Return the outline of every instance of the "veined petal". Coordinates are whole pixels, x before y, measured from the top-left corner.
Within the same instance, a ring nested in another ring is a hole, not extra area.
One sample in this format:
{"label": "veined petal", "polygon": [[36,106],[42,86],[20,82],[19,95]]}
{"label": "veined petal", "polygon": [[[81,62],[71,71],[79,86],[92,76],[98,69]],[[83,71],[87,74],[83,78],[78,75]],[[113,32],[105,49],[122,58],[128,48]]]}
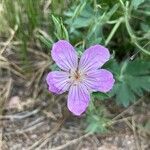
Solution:
{"label": "veined petal", "polygon": [[85,77],[84,83],[90,90],[94,91],[98,91],[106,93],[107,92],[111,90],[113,86],[115,81],[111,72],[105,69],[98,69],[100,70],[95,70],[88,72],[86,78]]}
{"label": "veined petal", "polygon": [[85,85],[81,84],[79,84],[77,85],[71,86],[69,90],[68,100],[67,103],[68,108],[73,114],[78,116],[82,114],[86,109],[89,104],[90,96],[90,94]]}
{"label": "veined petal", "polygon": [[88,71],[93,69],[97,69],[103,65],[104,63],[108,61],[110,57],[110,53],[109,53],[108,49],[100,45],[96,45],[92,46],[85,51],[82,56],[80,60],[79,67],[81,70]]}
{"label": "veined petal", "polygon": [[71,44],[67,41],[63,40],[60,40],[54,44],[52,48],[51,54],[53,59],[56,63],[62,70],[69,71],[71,69],[76,69],[78,64],[78,57],[75,50]]}
{"label": "veined petal", "polygon": [[55,71],[48,73],[48,74],[46,78],[46,81],[48,85],[49,91],[57,94],[61,94],[65,92],[69,89],[70,85],[70,83],[69,74],[67,72],[59,71]]}

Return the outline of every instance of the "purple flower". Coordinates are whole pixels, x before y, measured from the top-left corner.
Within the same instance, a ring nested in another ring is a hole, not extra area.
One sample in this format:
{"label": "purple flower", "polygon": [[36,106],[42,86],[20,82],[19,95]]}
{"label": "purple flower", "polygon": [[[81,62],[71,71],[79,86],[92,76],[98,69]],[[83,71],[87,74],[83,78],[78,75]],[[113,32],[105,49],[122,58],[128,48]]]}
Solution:
{"label": "purple flower", "polygon": [[109,60],[110,56],[108,49],[100,45],[96,45],[92,46],[85,51],[79,61],[78,56],[73,46],[68,42],[64,40],[60,40],[53,45],[51,54],[52,58],[61,69],[63,71],[53,71],[49,73],[48,74],[46,79],[49,89],[49,91],[57,94],[61,94],[67,91],[69,91],[67,103],[68,108],[73,114],[77,115],[81,115],[86,109],[89,104],[90,98],[90,93],[98,91],[106,93],[107,92],[111,90],[115,81],[113,77],[112,73],[104,69],[99,69],[103,64]]}

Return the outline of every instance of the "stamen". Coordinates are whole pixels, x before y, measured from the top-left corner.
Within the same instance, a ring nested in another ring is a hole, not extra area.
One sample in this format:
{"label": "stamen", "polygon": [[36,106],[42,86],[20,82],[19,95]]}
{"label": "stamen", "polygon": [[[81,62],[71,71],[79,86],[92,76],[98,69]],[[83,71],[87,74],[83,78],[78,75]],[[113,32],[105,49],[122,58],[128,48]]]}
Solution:
{"label": "stamen", "polygon": [[70,78],[73,85],[76,85],[80,83],[84,80],[85,76],[83,72],[82,71],[77,69],[78,70],[71,71],[71,75],[70,73],[71,78]]}

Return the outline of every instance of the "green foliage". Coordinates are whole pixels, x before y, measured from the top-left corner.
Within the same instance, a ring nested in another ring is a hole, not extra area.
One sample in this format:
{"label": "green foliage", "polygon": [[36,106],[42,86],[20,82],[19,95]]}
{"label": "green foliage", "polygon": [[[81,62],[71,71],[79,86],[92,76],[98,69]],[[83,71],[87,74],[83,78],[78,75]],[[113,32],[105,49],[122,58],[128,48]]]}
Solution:
{"label": "green foliage", "polygon": [[40,9],[40,0],[32,1],[34,0],[23,1],[25,0],[15,0],[12,4],[12,1],[8,0],[6,0],[3,4],[4,9],[5,9],[4,13],[4,17],[8,18],[7,19],[8,24],[14,29],[15,25],[17,25],[19,26],[19,30],[18,34],[24,33],[27,36],[31,36],[33,32],[33,30],[41,24],[41,22],[39,22],[42,18],[41,13],[42,15],[42,11]]}
{"label": "green foliage", "polygon": [[92,96],[94,99],[103,100],[111,98],[110,97],[109,93],[104,93],[96,92],[92,94]]}
{"label": "green foliage", "polygon": [[[116,61],[110,63],[112,64],[106,64],[108,65],[110,70],[115,73],[114,74],[116,79],[116,82],[112,92],[111,91],[111,96],[115,96],[115,99],[118,104],[122,104],[126,107],[137,99],[137,97],[140,97],[144,95],[144,91],[146,92],[150,92],[150,62],[139,59],[132,61],[125,61],[121,64],[120,65],[116,63]],[[116,68],[117,66],[117,70]]]}
{"label": "green foliage", "polygon": [[141,4],[146,0],[132,0],[131,3],[131,7],[132,5],[134,9],[137,9],[138,8],[140,4]]}
{"label": "green foliage", "polygon": [[106,128],[109,122],[107,118],[107,112],[105,107],[101,107],[103,106],[97,102],[101,102],[98,100],[104,100],[109,99],[109,98],[114,96],[117,103],[122,105],[126,107],[131,103],[135,102],[136,101],[138,97],[142,97],[143,96],[145,92],[150,92],[150,62],[145,60],[137,59],[138,60],[129,61],[127,60],[120,64],[118,64],[116,60],[112,60],[105,65],[104,67],[111,71],[114,74],[116,82],[112,91],[108,93],[104,93],[96,92],[92,94],[92,100],[93,100],[90,104],[87,114],[87,122],[88,124],[87,131],[94,132],[107,132],[107,128]]}
{"label": "green foliage", "polygon": [[19,45],[19,54],[23,63],[24,66],[30,65],[28,63],[28,55],[27,46],[30,41],[32,41],[35,29],[40,27],[45,20],[42,16],[42,10],[39,8],[41,7],[40,2],[42,0],[35,0],[37,1],[31,0],[17,0],[13,1],[7,0],[2,2],[4,10],[2,14],[3,18],[7,18],[6,21],[9,27],[13,29],[13,31],[16,25],[18,28],[18,29],[15,35],[15,39],[20,41],[23,43]]}
{"label": "green foliage", "polygon": [[[66,15],[68,19],[67,18],[65,22],[68,26],[69,24],[70,30],[70,32],[73,32],[75,29],[89,26],[92,21],[94,17],[94,12],[91,7],[87,2],[87,4],[85,3],[80,3],[77,8],[76,6],[71,7],[71,9],[69,11],[65,12],[65,16]],[[77,9],[80,8],[80,9],[78,12]]]}
{"label": "green foliage", "polygon": [[[69,33],[74,35],[75,36],[81,35],[80,38],[85,38],[83,39],[87,41],[87,45],[90,45],[94,43],[101,43],[103,35],[103,28],[104,24],[106,24],[117,10],[119,6],[118,4],[113,5],[109,10],[108,6],[104,12],[102,11],[98,8],[92,8],[92,7],[91,3],[87,3],[86,0],[83,1],[80,1],[78,5],[73,5],[70,9],[70,10],[65,12],[65,15],[67,16],[67,20],[66,18],[65,22],[69,27]],[[85,33],[84,31],[86,28],[87,30]],[[84,28],[84,30],[80,30],[82,28]]]}
{"label": "green foliage", "polygon": [[63,39],[65,39],[69,41],[69,38],[67,30],[63,24],[62,19],[56,18],[56,17],[52,15],[52,19],[54,23],[56,29],[55,36],[56,36],[58,40]]}
{"label": "green foliage", "polygon": [[96,133],[94,132],[102,133],[107,132],[106,124],[108,121],[109,120],[104,117],[101,117],[101,116],[97,114],[98,115],[92,114],[87,114],[87,122],[88,126],[86,130],[87,132]]}
{"label": "green foliage", "polygon": [[52,39],[48,34],[41,30],[37,30],[35,33],[35,35],[43,44],[43,46],[47,46],[45,47],[49,49],[52,45],[54,43]]}
{"label": "green foliage", "polygon": [[106,116],[107,114],[106,108],[103,106],[98,104],[94,104],[94,103],[92,100],[91,102],[88,109],[87,114],[87,126],[88,124],[86,131],[89,132],[93,132],[91,133],[98,132],[103,133],[108,131],[107,128],[107,124],[109,121]]}

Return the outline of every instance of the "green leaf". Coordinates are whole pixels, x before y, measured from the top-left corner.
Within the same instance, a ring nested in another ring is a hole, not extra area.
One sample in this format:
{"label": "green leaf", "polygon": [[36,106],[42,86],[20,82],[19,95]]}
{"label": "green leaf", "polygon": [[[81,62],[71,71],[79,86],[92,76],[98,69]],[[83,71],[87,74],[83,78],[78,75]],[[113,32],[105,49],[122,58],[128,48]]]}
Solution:
{"label": "green leaf", "polygon": [[[65,20],[65,23],[71,27],[69,28],[71,28],[75,29],[89,26],[93,20],[94,14],[94,12],[90,5],[83,3],[84,4],[80,3],[78,7],[75,6],[70,9],[69,11],[65,12],[65,15],[69,18]],[[79,11],[76,10],[80,9],[79,10]]]}
{"label": "green leaf", "polygon": [[127,78],[127,82],[131,89],[135,94],[139,96],[143,96],[144,92],[145,91],[150,92],[150,77],[148,76],[143,76],[135,77],[131,76]]}
{"label": "green leaf", "polygon": [[50,66],[50,69],[53,71],[60,71],[60,68],[56,65],[58,64],[54,64]]}
{"label": "green leaf", "polygon": [[81,13],[84,8],[86,4],[86,1],[85,1],[81,3],[75,8],[72,18],[74,21],[74,17],[75,19],[78,15],[79,17],[79,13],[80,15]]}
{"label": "green leaf", "polygon": [[131,6],[135,9],[137,9],[138,8],[140,4],[141,4],[146,0],[132,0],[131,2]]}
{"label": "green leaf", "polygon": [[113,88],[110,94],[110,96],[115,96],[115,99],[118,104],[121,104],[126,107],[131,103],[133,103],[139,97],[143,96],[145,92],[150,92],[150,63],[149,61],[145,61],[138,59],[137,60],[131,61],[127,61],[127,60],[122,63],[120,63],[120,65],[115,62],[117,61],[112,61],[106,65],[112,72],[115,75],[116,83]]}
{"label": "green leaf", "polygon": [[120,83],[117,88],[116,95],[116,100],[118,104],[124,104],[122,105],[126,107],[131,103],[129,102],[134,102],[135,101],[135,97],[133,92],[129,89],[128,85],[124,82],[122,83]]}
{"label": "green leaf", "polygon": [[[150,32],[149,29],[150,29],[150,25],[148,24],[142,23],[142,21],[140,25],[142,30],[147,33]],[[150,12],[149,11],[149,13],[150,13]]]}
{"label": "green leaf", "polygon": [[121,69],[121,65],[119,65],[117,61],[114,59],[112,59],[105,64],[104,65],[103,67],[112,72],[115,76],[116,77],[118,77],[120,74]]}
{"label": "green leaf", "polygon": [[93,133],[97,132],[100,133],[104,133],[108,131],[106,127],[106,125],[108,121],[108,119],[95,115],[88,115],[87,121],[88,125],[86,131],[89,132]]}
{"label": "green leaf", "polygon": [[[131,77],[128,78],[128,83],[132,83],[134,84],[129,84],[130,87],[133,92],[139,96],[142,96],[143,95],[143,91],[141,87],[142,86],[140,86],[138,81],[136,81],[136,78],[135,78],[131,76]],[[140,84],[141,84],[141,83],[140,82]]]}
{"label": "green leaf", "polygon": [[133,60],[135,61],[130,61],[126,68],[126,72],[124,73],[135,76],[138,75],[138,76],[141,75],[146,75],[150,73],[150,61],[138,60]]}
{"label": "green leaf", "polygon": [[104,93],[96,92],[92,94],[92,96],[95,100],[95,98],[99,100],[104,100],[110,98],[110,95],[108,93]]}
{"label": "green leaf", "polygon": [[65,39],[69,41],[68,31],[67,30],[63,24],[63,23],[62,19],[60,19],[52,15],[52,19],[54,23],[56,30],[55,34],[58,40],[59,39],[60,40],[61,39]]}
{"label": "green leaf", "polygon": [[106,132],[108,131],[107,126],[107,125],[110,120],[106,118],[107,114],[107,110],[105,106],[101,105],[98,105],[98,103],[95,104],[94,101],[95,103],[94,99],[91,99],[90,104],[87,111],[86,120],[88,125],[86,131],[89,132],[96,133],[94,132],[99,132],[101,133]]}
{"label": "green leaf", "polygon": [[48,48],[50,48],[52,46],[52,42],[44,37],[45,36],[39,35],[39,37],[38,37],[41,42],[45,44],[44,45]]}

